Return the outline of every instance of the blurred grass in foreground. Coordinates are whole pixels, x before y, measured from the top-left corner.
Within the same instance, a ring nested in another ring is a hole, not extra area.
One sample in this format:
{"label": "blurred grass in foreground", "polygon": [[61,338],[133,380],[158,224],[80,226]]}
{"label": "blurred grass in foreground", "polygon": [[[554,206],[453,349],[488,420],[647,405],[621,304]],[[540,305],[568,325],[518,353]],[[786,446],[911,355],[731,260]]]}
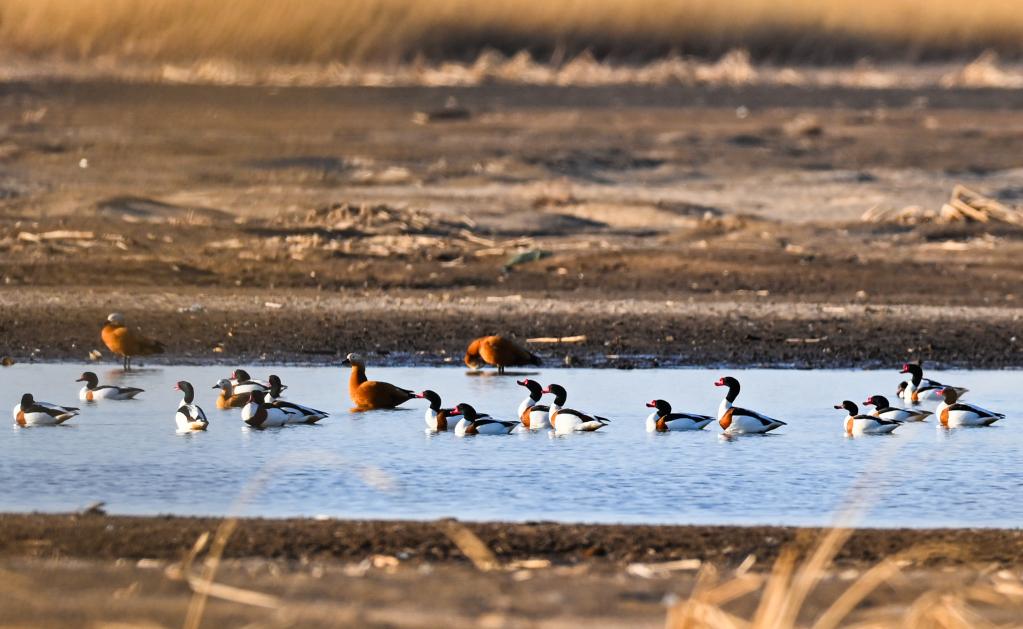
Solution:
{"label": "blurred grass in foreground", "polygon": [[104,58],[178,62],[221,59],[250,63],[399,62],[422,56],[431,60],[472,59],[488,48],[507,53],[525,50],[546,61],[590,50],[597,56],[640,62],[672,53],[718,56],[734,48],[746,48],[756,60],[787,62],[850,61],[864,56],[918,60],[972,55],[989,48],[1011,58],[1023,52],[1023,12],[1016,0],[787,0],[521,0],[499,3],[482,0],[45,0],[0,0],[0,52],[80,59]]}

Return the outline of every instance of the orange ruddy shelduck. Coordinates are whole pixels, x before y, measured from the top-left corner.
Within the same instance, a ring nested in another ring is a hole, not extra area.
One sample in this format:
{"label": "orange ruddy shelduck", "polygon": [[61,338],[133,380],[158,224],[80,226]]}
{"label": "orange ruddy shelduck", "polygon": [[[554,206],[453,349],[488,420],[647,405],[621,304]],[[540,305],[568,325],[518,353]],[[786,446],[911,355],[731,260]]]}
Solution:
{"label": "orange ruddy shelduck", "polygon": [[161,342],[144,336],[126,327],[124,315],[120,313],[112,313],[108,317],[101,331],[101,338],[111,352],[122,356],[124,369],[129,371],[131,367],[131,357],[136,356],[145,356],[164,352],[165,347]]}
{"label": "orange ruddy shelduck", "polygon": [[384,382],[367,380],[364,359],[357,354],[350,353],[342,363],[342,365],[351,365],[351,372],[349,380],[349,394],[353,403],[361,409],[385,409],[394,408],[415,397],[415,392]]}
{"label": "orange ruddy shelduck", "polygon": [[478,338],[470,343],[464,358],[465,365],[473,369],[480,369],[489,364],[497,367],[499,373],[503,374],[506,367],[533,365],[538,366],[542,364],[540,358],[509,339],[498,335],[493,335]]}
{"label": "orange ruddy shelduck", "polygon": [[249,401],[249,393],[252,391],[241,392],[237,392],[234,385],[228,379],[221,379],[211,388],[220,390],[216,403],[218,409],[240,408],[245,406]]}

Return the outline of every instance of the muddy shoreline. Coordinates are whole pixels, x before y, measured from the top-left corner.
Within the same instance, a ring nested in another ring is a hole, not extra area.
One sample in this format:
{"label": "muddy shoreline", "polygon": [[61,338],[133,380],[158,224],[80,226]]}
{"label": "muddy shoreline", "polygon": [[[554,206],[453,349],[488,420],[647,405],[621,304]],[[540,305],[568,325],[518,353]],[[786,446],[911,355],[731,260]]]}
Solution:
{"label": "muddy shoreline", "polygon": [[[693,558],[732,569],[754,554],[761,566],[774,562],[781,548],[793,544],[806,550],[819,540],[821,529],[769,526],[598,525],[594,524],[463,522],[504,563],[542,557],[559,566],[593,562],[619,566],[635,562],[661,562]],[[360,561],[372,555],[394,556],[413,565],[422,562],[469,563],[466,557],[444,532],[447,521],[334,520],[241,518],[225,549],[225,557],[238,559],[249,557],[305,562],[313,560]],[[223,519],[164,516],[147,517],[67,514],[1,514],[0,519],[0,558],[68,559],[181,559],[203,532],[215,533]],[[932,567],[980,563],[1019,568],[1023,565],[1023,531],[1012,529],[872,529],[857,529],[836,557],[837,566],[863,566],[903,552],[924,542],[944,548],[919,565]]]}
{"label": "muddy shoreline", "polygon": [[133,325],[167,343],[168,353],[140,361],[144,364],[337,364],[348,351],[365,352],[375,365],[457,366],[470,339],[488,333],[513,334],[520,339],[585,335],[585,342],[531,344],[549,366],[629,368],[707,366],[765,366],[807,368],[893,368],[908,360],[920,359],[937,368],[1014,368],[1023,365],[1023,342],[1017,342],[1021,314],[1013,308],[779,302],[751,297],[741,301],[572,298],[481,295],[475,293],[359,292],[335,294],[211,291],[169,294],[162,291],[88,291],[83,299],[68,303],[63,292],[41,289],[0,289],[0,354],[19,361],[87,361],[90,350],[102,350],[101,365],[116,362],[97,336],[108,311],[124,311]]}

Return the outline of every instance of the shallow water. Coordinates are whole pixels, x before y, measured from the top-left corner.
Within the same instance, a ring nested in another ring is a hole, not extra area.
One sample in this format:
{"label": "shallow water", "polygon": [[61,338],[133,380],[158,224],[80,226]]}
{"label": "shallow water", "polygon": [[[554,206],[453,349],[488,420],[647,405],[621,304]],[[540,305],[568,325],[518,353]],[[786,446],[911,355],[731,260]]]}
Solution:
{"label": "shallow water", "polygon": [[[1020,371],[940,372],[927,375],[972,389],[966,399],[1009,416],[991,428],[942,430],[930,421],[902,426],[891,436],[847,438],[842,434],[842,412],[831,407],[845,398],[858,402],[877,392],[895,401],[893,390],[901,377],[894,371],[728,370],[744,384],[738,403],[790,423],[772,434],[724,440],[716,423],[699,432],[652,434],[645,432],[646,402],[660,396],[680,410],[714,414],[724,390],[713,386],[721,370],[536,370],[532,378],[564,385],[569,390],[569,406],[615,419],[601,432],[554,438],[547,433],[459,438],[450,433],[426,435],[422,399],[409,402],[407,410],[351,412],[346,395],[347,370],[317,367],[250,367],[254,377],[282,376],[290,400],[327,410],[333,415],[320,424],[256,432],[243,426],[238,410],[218,411],[211,384],[232,370],[223,366],[147,368],[130,374],[81,364],[18,365],[0,371],[0,398],[9,410],[27,390],[43,401],[83,407],[83,414],[62,427],[12,428],[0,438],[1,510],[67,511],[104,500],[110,512],[126,514],[222,514],[396,518],[458,517],[462,519],[677,523],[828,524],[857,486],[867,505],[858,522],[872,526],[1023,526],[1023,460],[1023,397],[1019,392]],[[370,368],[370,376],[411,388],[437,390],[447,407],[463,400],[499,418],[512,418],[525,390],[511,377],[470,375],[458,368]],[[173,417],[180,395],[172,386],[179,379],[191,380],[211,422],[207,433],[176,435]],[[142,387],[147,390],[136,401],[77,402],[77,378],[84,369],[98,370],[101,382]]]}

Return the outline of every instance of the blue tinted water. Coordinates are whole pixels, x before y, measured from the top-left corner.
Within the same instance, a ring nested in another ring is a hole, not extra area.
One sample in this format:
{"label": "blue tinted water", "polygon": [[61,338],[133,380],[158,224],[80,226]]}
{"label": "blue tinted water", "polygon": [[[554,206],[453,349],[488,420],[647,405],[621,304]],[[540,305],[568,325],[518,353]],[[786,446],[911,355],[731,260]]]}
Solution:
{"label": "blue tinted water", "polygon": [[[927,375],[971,389],[968,400],[1009,415],[991,429],[938,430],[934,420],[902,426],[890,437],[845,438],[842,432],[842,413],[831,407],[846,398],[859,402],[876,392],[895,400],[893,389],[901,378],[895,371],[728,370],[744,384],[739,404],[790,422],[772,435],[723,440],[715,423],[702,432],[655,434],[645,432],[646,402],[658,396],[670,400],[677,410],[714,414],[724,389],[713,387],[722,370],[536,370],[534,379],[562,384],[569,390],[569,406],[615,419],[602,432],[558,438],[543,434],[459,438],[451,434],[425,435],[422,399],[406,404],[407,410],[350,412],[344,370],[319,367],[248,367],[256,378],[276,373],[290,386],[288,399],[332,412],[322,424],[259,432],[244,428],[237,411],[216,410],[212,384],[232,370],[224,367],[162,366],[123,375],[120,370],[98,369],[101,381],[147,389],[136,401],[79,403],[75,380],[87,364],[18,365],[0,371],[0,398],[8,412],[26,390],[49,402],[83,406],[82,415],[61,427],[0,431],[0,511],[66,511],[104,500],[110,512],[128,514],[222,514],[396,518],[458,517],[464,519],[620,522],[828,524],[858,484],[869,505],[859,523],[876,526],[1023,526],[1023,401],[1018,384],[1023,374],[1013,371],[942,372]],[[370,368],[370,376],[411,388],[437,390],[448,406],[464,400],[497,417],[511,419],[526,391],[511,377],[469,375],[458,368]],[[179,378],[192,381],[212,423],[207,434],[176,435],[173,416],[181,395],[171,387]]]}

